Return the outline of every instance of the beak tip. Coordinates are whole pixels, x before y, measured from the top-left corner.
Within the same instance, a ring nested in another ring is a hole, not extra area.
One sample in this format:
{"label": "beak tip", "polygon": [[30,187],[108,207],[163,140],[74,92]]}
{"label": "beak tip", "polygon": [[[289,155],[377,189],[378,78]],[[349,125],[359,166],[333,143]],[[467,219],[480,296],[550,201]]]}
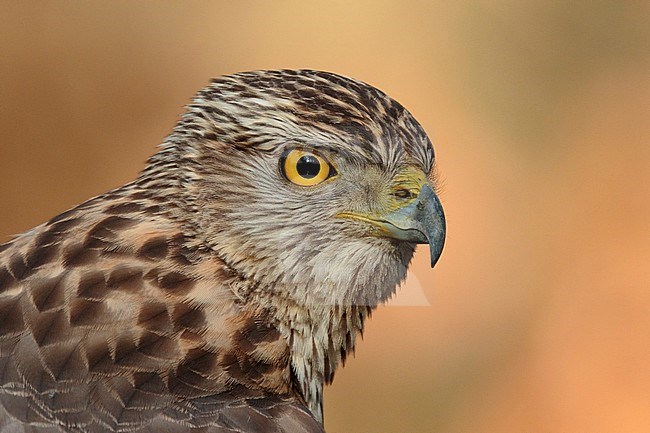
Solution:
{"label": "beak tip", "polygon": [[435,246],[430,248],[430,262],[431,268],[434,268],[435,266],[438,262],[440,258],[442,252],[442,248],[440,247],[436,248]]}

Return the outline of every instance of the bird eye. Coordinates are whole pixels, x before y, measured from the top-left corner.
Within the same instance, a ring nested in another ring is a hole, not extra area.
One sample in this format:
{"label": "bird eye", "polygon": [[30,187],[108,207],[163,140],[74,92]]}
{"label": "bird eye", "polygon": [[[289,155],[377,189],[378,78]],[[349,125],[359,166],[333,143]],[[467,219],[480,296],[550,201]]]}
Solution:
{"label": "bird eye", "polygon": [[314,186],[326,180],[333,174],[334,170],[328,162],[322,157],[313,153],[299,149],[293,149],[284,156],[281,160],[281,167],[284,174],[288,180],[297,185],[304,186]]}

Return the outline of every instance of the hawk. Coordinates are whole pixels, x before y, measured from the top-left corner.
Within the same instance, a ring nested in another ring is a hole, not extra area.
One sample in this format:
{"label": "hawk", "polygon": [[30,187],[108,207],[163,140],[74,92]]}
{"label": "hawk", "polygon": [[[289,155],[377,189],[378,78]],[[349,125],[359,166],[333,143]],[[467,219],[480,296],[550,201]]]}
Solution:
{"label": "hawk", "polygon": [[0,432],[322,432],[322,387],[332,381],[337,368],[353,350],[356,338],[375,306],[387,300],[404,279],[417,243],[429,243],[432,267],[440,256],[445,236],[445,218],[434,187],[434,149],[422,127],[403,106],[368,84],[330,73],[308,70],[251,71],[217,78],[197,94],[185,113],[136,180],[91,199],[0,246]]}

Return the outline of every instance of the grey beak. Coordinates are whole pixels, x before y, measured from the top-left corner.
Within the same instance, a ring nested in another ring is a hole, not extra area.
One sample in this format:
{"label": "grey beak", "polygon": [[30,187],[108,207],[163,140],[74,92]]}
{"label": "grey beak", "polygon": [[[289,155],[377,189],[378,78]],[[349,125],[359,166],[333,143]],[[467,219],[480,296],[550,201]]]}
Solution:
{"label": "grey beak", "polygon": [[435,266],[443,250],[446,233],[446,223],[443,208],[437,196],[429,185],[423,185],[416,200],[407,206],[401,208],[385,216],[383,222],[387,223],[385,227],[393,238],[416,243],[428,243],[430,249],[431,267]]}

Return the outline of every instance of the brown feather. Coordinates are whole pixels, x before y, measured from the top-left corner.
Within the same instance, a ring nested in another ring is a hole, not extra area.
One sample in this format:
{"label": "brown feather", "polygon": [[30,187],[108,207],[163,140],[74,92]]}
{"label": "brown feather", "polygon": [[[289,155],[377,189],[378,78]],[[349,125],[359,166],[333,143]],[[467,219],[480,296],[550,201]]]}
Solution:
{"label": "brown feather", "polygon": [[[323,431],[288,384],[289,370],[288,345],[261,312],[239,303],[227,286],[232,276],[220,260],[195,254],[192,243],[169,218],[147,215],[145,224],[136,222],[142,206],[135,206],[127,194],[119,201],[98,197],[82,207],[16,238],[0,254],[0,386],[0,431],[35,432],[83,430],[89,432],[114,431],[186,431],[190,428],[205,431],[288,431],[283,424],[297,431]],[[193,294],[207,291],[228,306],[207,317],[204,304],[194,301]],[[35,257],[33,250],[46,247],[46,252]]]}

